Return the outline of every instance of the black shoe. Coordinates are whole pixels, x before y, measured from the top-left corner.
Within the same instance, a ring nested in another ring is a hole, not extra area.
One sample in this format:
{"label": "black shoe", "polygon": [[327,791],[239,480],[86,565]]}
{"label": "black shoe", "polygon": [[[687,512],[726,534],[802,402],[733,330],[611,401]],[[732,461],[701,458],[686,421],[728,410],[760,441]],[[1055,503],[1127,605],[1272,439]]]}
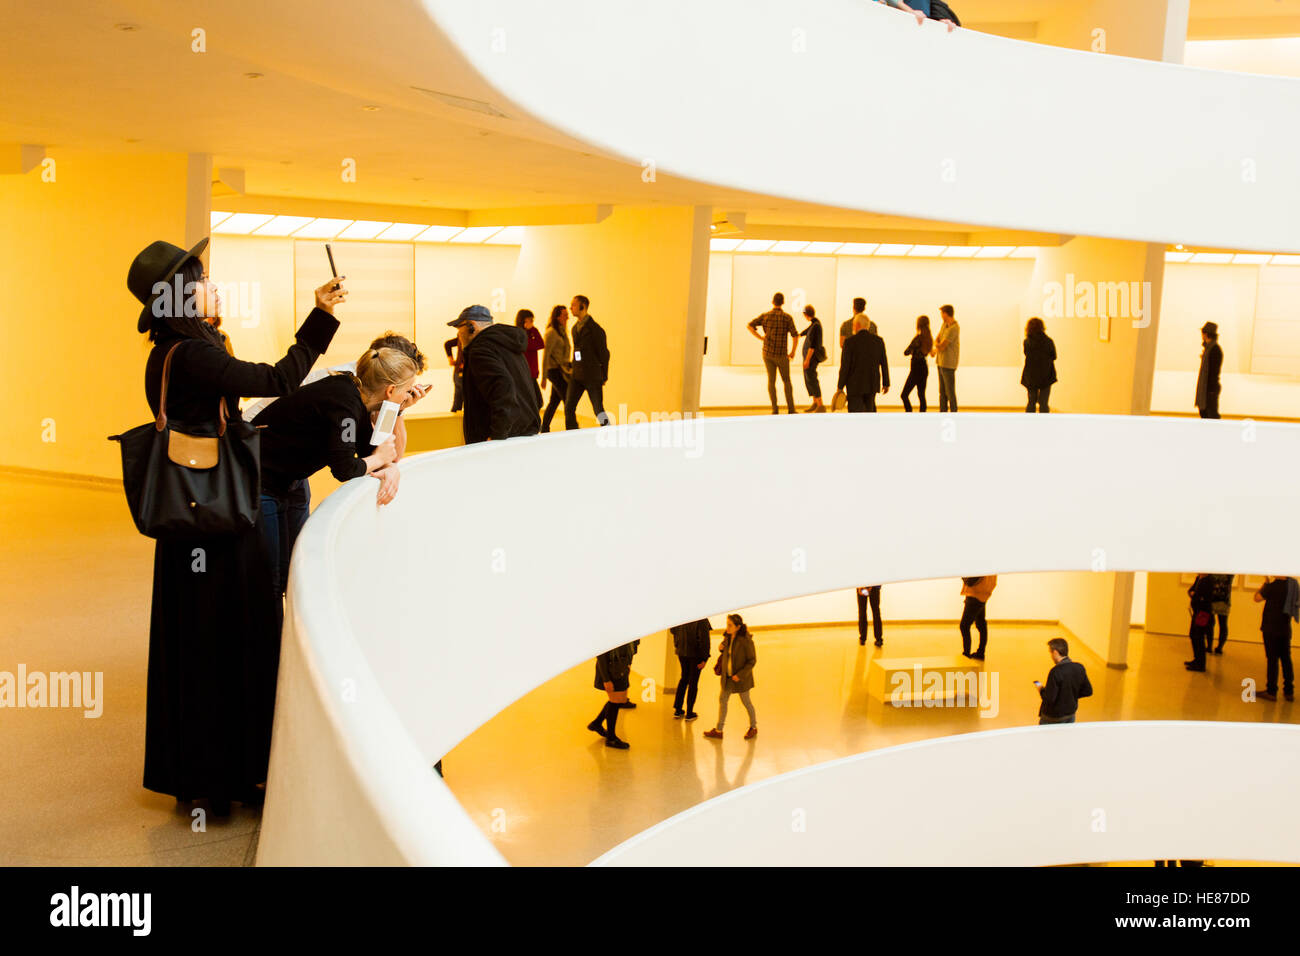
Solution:
{"label": "black shoe", "polygon": [[685,716],[685,720],[690,721],[694,720],[698,718],[698,714],[694,712],[688,712]]}
{"label": "black shoe", "polygon": [[1275,693],[1266,690],[1257,693],[1257,698],[1261,700],[1272,701],[1276,701],[1277,697]]}
{"label": "black shoe", "polygon": [[876,639],[874,643],[874,647],[883,647],[883,639]]}
{"label": "black shoe", "polygon": [[1198,666],[1194,664],[1186,664],[1186,669],[1191,672],[1205,672],[1206,668],[1204,665]]}
{"label": "black shoe", "polygon": [[598,719],[593,721],[587,725],[587,729],[592,731],[603,737],[606,737],[606,732],[603,725],[603,722]]}
{"label": "black shoe", "polygon": [[968,650],[964,650],[961,652],[963,657],[971,658],[972,656],[971,652],[968,651]]}
{"label": "black shoe", "polygon": [[634,709],[638,706],[635,702],[630,701],[626,701],[621,703],[617,703],[615,706],[621,709]]}
{"label": "black shoe", "polygon": [[607,748],[611,748],[623,750],[630,749],[630,744],[615,736],[613,737],[607,737],[605,745]]}
{"label": "black shoe", "polygon": [[865,646],[866,642],[866,638],[864,637],[860,637],[859,641],[860,645]]}
{"label": "black shoe", "polygon": [[1216,647],[1211,653],[1218,655],[1222,655],[1223,651],[1222,647]]}
{"label": "black shoe", "polygon": [[230,816],[231,812],[231,800],[227,798],[213,798],[209,800],[209,812],[211,816],[218,818],[225,818]]}
{"label": "black shoe", "polygon": [[1194,660],[1184,661],[1184,666],[1187,667],[1194,666],[1197,662]]}
{"label": "black shoe", "polygon": [[981,651],[977,651],[968,656],[972,659],[981,661],[985,660],[985,653]]}
{"label": "black shoe", "polygon": [[674,719],[681,719],[685,716],[685,712],[680,709],[675,709],[673,715]]}
{"label": "black shoe", "polygon": [[1290,692],[1286,692],[1284,695],[1285,700],[1289,702],[1293,702],[1295,698],[1294,693]]}

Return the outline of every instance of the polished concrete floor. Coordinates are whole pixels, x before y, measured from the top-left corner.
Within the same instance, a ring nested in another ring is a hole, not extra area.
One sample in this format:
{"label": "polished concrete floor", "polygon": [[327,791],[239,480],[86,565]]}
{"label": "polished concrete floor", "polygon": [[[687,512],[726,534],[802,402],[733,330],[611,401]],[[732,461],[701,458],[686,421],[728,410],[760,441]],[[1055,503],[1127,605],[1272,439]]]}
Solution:
{"label": "polished concrete floor", "polygon": [[[1037,723],[1038,696],[1030,681],[1044,679],[1051,662],[1044,643],[1063,632],[1052,626],[991,624],[986,670],[998,673],[997,714],[982,718],[975,708],[894,709],[867,695],[867,673],[872,656],[939,656],[961,651],[956,627],[886,626],[884,648],[858,645],[855,627],[800,628],[757,631],[754,701],[760,732],[753,741],[743,740],[747,717],[737,698],[730,703],[724,740],[716,743],[701,736],[716,721],[719,679],[705,668],[695,723],[673,719],[671,695],[620,713],[617,734],[632,745],[629,751],[610,750],[585,726],[598,712],[604,695],[592,688],[593,665],[581,665],[546,683],[470,735],[443,760],[447,782],[485,832],[512,864],[583,864],[660,820],[741,785],[823,761],[914,740]],[[1222,657],[1211,655],[1207,674],[1191,674],[1182,667],[1190,652],[1187,639],[1135,633],[1130,643],[1131,667],[1125,671],[1110,669],[1084,647],[1071,647],[1073,657],[1087,666],[1095,693],[1081,705],[1080,720],[1185,719],[1297,722],[1300,704],[1242,701],[1240,680],[1251,676],[1262,682],[1263,645],[1229,642]]]}
{"label": "polished concrete floor", "polygon": [[[1045,626],[1001,626],[993,624],[986,668],[999,675],[998,714],[987,719],[965,709],[893,710],[866,696],[866,668],[876,649],[859,647],[852,628],[798,628],[757,632],[756,705],[761,733],[744,742],[745,710],[734,700],[721,744],[700,736],[716,717],[718,679],[705,670],[696,723],[672,720],[670,700],[659,699],[619,715],[619,734],[633,745],[626,753],[609,750],[585,727],[603,703],[588,663],[548,681],[467,738],[445,760],[448,783],[510,861],[521,864],[581,864],[664,817],[737,786],[834,757],[940,734],[970,732],[1033,722],[1037,701],[1031,683],[1050,667],[1044,643],[1057,629]],[[254,858],[260,815],[239,806],[227,821],[208,819],[202,828],[171,799],[141,787],[152,543],[135,533],[120,489],[2,475],[0,505],[5,534],[0,538],[0,671],[103,671],[105,705],[98,719],[62,708],[0,710],[0,865],[248,865]],[[1085,649],[1075,653],[1091,673],[1097,696],[1084,703],[1081,720],[1165,717],[1296,722],[1297,705],[1241,702],[1240,681],[1263,676],[1260,644],[1230,642],[1223,657],[1211,657],[1209,674],[1185,673],[1186,639],[1133,635],[1131,670],[1109,671]],[[884,654],[951,655],[957,645],[955,628],[888,626]],[[638,661],[653,664],[653,646],[646,642]]]}

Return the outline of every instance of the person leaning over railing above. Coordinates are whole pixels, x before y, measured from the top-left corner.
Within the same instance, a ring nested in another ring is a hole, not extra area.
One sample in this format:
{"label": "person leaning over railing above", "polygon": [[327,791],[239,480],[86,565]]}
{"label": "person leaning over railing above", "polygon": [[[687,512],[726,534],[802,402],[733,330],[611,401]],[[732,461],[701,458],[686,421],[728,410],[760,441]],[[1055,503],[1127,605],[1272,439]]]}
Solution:
{"label": "person leaning over railing above", "polygon": [[457,318],[447,324],[459,329],[468,340],[463,347],[465,408],[462,422],[465,444],[537,434],[541,427],[535,383],[524,357],[528,336],[521,327],[494,324],[490,310],[480,305],[473,305],[463,310]]}
{"label": "person leaning over railing above", "polygon": [[342,372],[305,385],[292,395],[273,403],[254,420],[261,430],[263,535],[271,565],[277,594],[284,594],[292,549],[307,516],[289,509],[286,497],[292,488],[326,466],[340,483],[371,474],[380,481],[376,499],[381,506],[390,503],[397,493],[400,474],[395,463],[399,452],[393,435],[375,448],[371,443],[372,423],[384,400],[401,405],[409,399],[415,386],[416,366],[410,357],[396,348],[369,349],[358,358],[355,374]]}
{"label": "person leaning over railing above", "polygon": [[[922,25],[930,17],[946,24],[950,33],[957,24],[949,17],[953,16],[946,4],[942,5],[941,11],[932,11],[932,0],[875,0],[875,1],[905,12],[911,13],[916,19],[918,25]],[[937,12],[941,12],[942,16],[933,16]]]}

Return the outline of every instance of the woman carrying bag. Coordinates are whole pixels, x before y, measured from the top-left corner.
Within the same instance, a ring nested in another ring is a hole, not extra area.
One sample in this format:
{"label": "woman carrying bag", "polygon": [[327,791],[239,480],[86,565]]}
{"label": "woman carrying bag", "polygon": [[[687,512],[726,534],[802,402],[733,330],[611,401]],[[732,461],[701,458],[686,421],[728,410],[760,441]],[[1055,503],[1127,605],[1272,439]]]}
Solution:
{"label": "woman carrying bag", "polygon": [[[266,781],[279,655],[281,608],[256,523],[221,533],[190,532],[159,536],[155,549],[148,667],[144,787],[185,800],[208,798],[213,815],[228,815],[231,801],[259,803],[258,785]],[[148,404],[161,421],[163,370],[168,365],[165,417],[192,435],[226,434],[228,412],[234,428],[240,397],[281,396],[294,391],[321,353],[327,349],[339,325],[331,312],[347,295],[335,278],[315,291],[316,306],[296,333],[296,342],[275,365],[238,361],[224,349],[217,330],[204,319],[218,314],[220,302],[199,258],[207,244],[206,238],[188,251],[162,241],[151,244],[132,261],[127,287],[144,305],[137,326],[154,344],[146,365],[145,387]]]}
{"label": "woman carrying bag", "polygon": [[756,663],[756,651],[754,643],[740,614],[728,614],[725,633],[714,670],[721,678],[722,682],[717,727],[704,732],[704,737],[717,740],[722,739],[730,694],[738,694],[749,716],[750,725],[743,739],[752,739],[757,735],[756,713],[750,698],[750,692],[754,686],[753,669]]}

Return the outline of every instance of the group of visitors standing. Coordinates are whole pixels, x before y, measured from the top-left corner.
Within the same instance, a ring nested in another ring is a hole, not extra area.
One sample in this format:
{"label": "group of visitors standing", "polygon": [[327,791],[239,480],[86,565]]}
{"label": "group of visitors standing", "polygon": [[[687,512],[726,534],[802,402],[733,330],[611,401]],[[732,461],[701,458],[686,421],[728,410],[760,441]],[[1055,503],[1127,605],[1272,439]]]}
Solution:
{"label": "group of visitors standing", "polygon": [[[1266,661],[1265,689],[1256,695],[1259,700],[1276,701],[1278,692],[1278,670],[1282,675],[1282,694],[1287,701],[1294,701],[1294,673],[1291,653],[1292,621],[1300,621],[1300,582],[1289,576],[1271,576],[1253,593],[1254,602],[1263,603],[1260,625]],[[1198,574],[1188,590],[1191,618],[1189,633],[1193,656],[1184,666],[1191,672],[1205,672],[1208,654],[1222,654],[1228,635],[1228,623],[1234,574]],[[1214,633],[1216,620],[1219,630],[1217,646]]]}
{"label": "group of visitors standing", "polygon": [[[817,370],[827,359],[823,329],[812,304],[802,310],[809,326],[800,333],[792,317],[784,311],[784,293],[774,294],[771,309],[748,322],[748,331],[761,341],[772,414],[779,414],[776,377],[781,378],[787,412],[796,413],[789,368],[802,336],[804,385],[812,401],[807,413],[826,412]],[[876,396],[890,391],[890,376],[885,343],[874,322],[865,314],[866,299],[858,296],[853,301],[854,314],[839,327],[840,363],[834,407],[846,406],[849,412],[877,412]],[[940,413],[958,412],[956,375],[960,354],[960,330],[952,304],[940,306],[941,324],[937,334],[932,333],[929,315],[917,316],[915,334],[903,354],[910,358],[909,373],[900,395],[905,412],[912,412],[911,396],[915,391],[919,412],[927,412],[928,359],[934,357],[938,383]],[[1050,412],[1048,401],[1051,387],[1056,381],[1056,348],[1041,319],[1034,316],[1026,325],[1023,349],[1025,357],[1021,382],[1027,393],[1026,412]]]}
{"label": "group of visitors standing", "polygon": [[[749,718],[749,726],[743,739],[753,739],[758,733],[756,712],[749,695],[754,685],[753,671],[757,658],[753,639],[740,614],[729,614],[713,671],[721,680],[718,718],[715,726],[702,735],[711,740],[722,740],[730,696],[739,696]],[[608,699],[595,719],[586,726],[604,740],[607,748],[626,750],[630,745],[616,735],[617,710],[635,708],[636,704],[627,700],[631,663],[637,641],[607,651],[597,656],[595,667],[595,688],[606,692]],[[673,719],[695,720],[699,717],[694,708],[698,692],[699,676],[708,662],[711,652],[711,625],[707,618],[669,628],[681,669],[674,699]]]}

